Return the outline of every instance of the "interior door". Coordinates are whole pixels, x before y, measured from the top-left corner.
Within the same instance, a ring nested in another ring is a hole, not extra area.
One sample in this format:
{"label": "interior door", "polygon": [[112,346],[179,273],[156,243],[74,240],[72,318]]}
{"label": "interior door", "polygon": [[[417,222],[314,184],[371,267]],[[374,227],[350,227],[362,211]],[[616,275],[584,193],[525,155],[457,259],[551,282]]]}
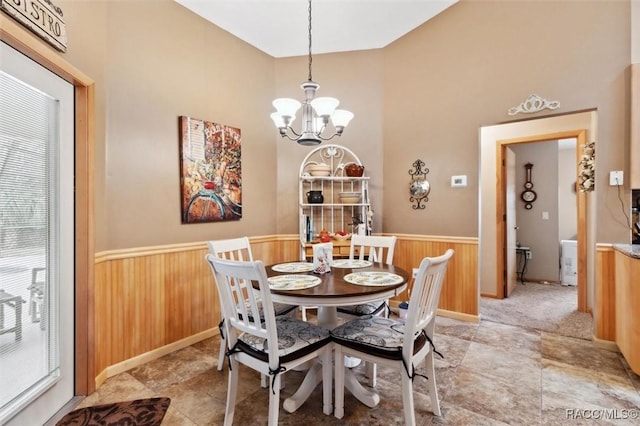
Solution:
{"label": "interior door", "polygon": [[21,309],[5,309],[12,324],[19,325],[20,333],[0,333],[0,424],[15,425],[42,425],[73,397],[74,393],[74,146],[74,90],[73,86],[4,43],[0,43],[0,216],[0,281],[4,290],[22,299]]}
{"label": "interior door", "polygon": [[516,286],[517,282],[517,276],[516,272],[517,268],[516,249],[517,228],[516,221],[516,156],[513,150],[507,146],[505,149],[505,207],[505,245],[505,265],[506,269],[504,293],[504,297],[508,297]]}

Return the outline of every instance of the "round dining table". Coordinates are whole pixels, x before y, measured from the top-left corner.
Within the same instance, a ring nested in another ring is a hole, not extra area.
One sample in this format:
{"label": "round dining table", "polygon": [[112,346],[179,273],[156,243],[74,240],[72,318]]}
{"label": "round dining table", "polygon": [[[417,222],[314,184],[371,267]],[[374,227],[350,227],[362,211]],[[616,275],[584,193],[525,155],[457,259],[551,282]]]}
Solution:
{"label": "round dining table", "polygon": [[[328,273],[315,274],[307,262],[292,262],[266,266],[267,277],[272,278],[282,275],[311,275],[320,279],[320,283],[307,288],[277,289],[271,286],[271,297],[273,302],[297,305],[317,306],[318,311],[317,321],[319,325],[330,330],[338,325],[337,306],[356,305],[374,301],[385,300],[405,292],[410,275],[407,271],[397,266],[377,262],[345,261],[335,262]],[[320,363],[315,363],[309,370],[298,390],[283,402],[283,407],[289,412],[293,412],[301,406],[322,379]],[[356,398],[369,407],[376,406],[380,400],[378,394],[363,387],[348,367],[345,371],[345,386]],[[356,280],[352,278],[368,274],[372,276],[393,277],[392,282],[386,284],[384,279],[380,281],[363,279]]]}

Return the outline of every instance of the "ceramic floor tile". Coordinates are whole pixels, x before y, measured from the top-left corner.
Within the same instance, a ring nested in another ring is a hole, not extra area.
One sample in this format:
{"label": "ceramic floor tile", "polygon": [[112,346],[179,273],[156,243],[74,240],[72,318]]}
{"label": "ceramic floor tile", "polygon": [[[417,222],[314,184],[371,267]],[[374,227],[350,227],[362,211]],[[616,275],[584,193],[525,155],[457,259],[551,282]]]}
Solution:
{"label": "ceramic floor tile", "polygon": [[[478,325],[438,316],[434,342],[445,358],[435,356],[436,378],[442,416],[433,416],[426,380],[417,376],[413,382],[417,425],[528,425],[633,424],[620,419],[614,421],[567,418],[567,409],[622,410],[637,410],[640,405],[640,377],[632,372],[620,354],[595,348],[590,341],[563,337],[549,333],[484,321]],[[216,336],[110,378],[93,394],[86,398],[79,407],[158,396],[170,397],[172,401],[162,424],[170,426],[201,426],[223,424],[226,401],[228,369],[226,362],[223,371],[216,371],[219,340]],[[322,386],[317,387],[306,402],[294,413],[287,413],[280,404],[279,425],[381,425],[404,425],[399,370],[379,366],[377,390],[382,398],[380,404],[373,408],[365,407],[349,393],[345,392],[345,417],[340,419],[322,414]],[[261,389],[259,373],[241,365],[238,395],[235,411],[234,425],[267,424],[269,389]],[[304,372],[287,372],[284,377],[286,386],[281,390],[281,401],[293,393],[304,378]],[[364,384],[368,383],[363,365],[353,368],[357,378]],[[419,365],[415,367],[420,374],[424,368]]]}
{"label": "ceramic floor tile", "polygon": [[433,355],[437,363],[445,363],[449,365],[455,366],[459,365],[467,352],[469,348],[470,342],[469,340],[459,338],[447,335],[437,335],[434,339],[434,343],[437,350],[439,352],[443,355],[443,359],[437,354]]}
{"label": "ceramic floor tile", "polygon": [[509,423],[504,423],[469,410],[453,405],[451,405],[442,409],[442,417],[433,416],[426,424],[433,425],[468,426],[470,425],[477,426],[505,426]]}
{"label": "ceramic floor tile", "polygon": [[526,330],[519,327],[482,320],[473,339],[474,342],[483,343],[490,346],[507,350],[516,353],[528,356],[535,359],[540,360],[541,338],[540,332],[536,330]]}
{"label": "ceramic floor tile", "polygon": [[553,393],[562,395],[606,408],[635,409],[640,408],[640,396],[628,377],[621,377],[604,373],[594,370],[543,359],[542,382],[542,390],[543,394]]}
{"label": "ceramic floor tile", "polygon": [[478,328],[478,324],[474,323],[461,321],[445,317],[439,316],[436,318],[435,329],[435,334],[453,336],[461,339],[472,340]]}
{"label": "ceramic floor tile", "polygon": [[106,380],[97,390],[82,401],[76,408],[80,408],[90,406],[99,405],[116,402],[161,396],[149,388],[126,372],[112,377]]}
{"label": "ceramic floor tile", "polygon": [[541,409],[540,402],[540,391],[524,386],[519,386],[509,381],[485,374],[460,366],[455,379],[455,385],[447,394],[445,402],[447,406],[456,406],[511,425],[527,425],[540,424]]}
{"label": "ceramic floor tile", "polygon": [[542,421],[544,425],[562,426],[567,424],[576,425],[637,425],[639,421],[622,417],[626,413],[621,410],[610,409],[573,398],[560,394],[550,392],[542,394]]}
{"label": "ceramic floor tile", "polygon": [[629,376],[622,363],[617,353],[596,347],[593,342],[581,339],[571,338],[543,332],[541,344],[541,354],[543,358],[580,367],[621,377],[629,378]]}
{"label": "ceramic floor tile", "polygon": [[187,347],[159,358],[143,365],[129,370],[130,374],[148,387],[155,390],[160,390],[165,388],[172,384],[178,383],[188,379],[208,369],[213,368],[217,365],[216,359],[212,356],[192,347]]}
{"label": "ceramic floor tile", "polygon": [[531,392],[539,393],[541,384],[541,362],[528,356],[497,348],[481,343],[472,342],[468,352],[461,365],[466,368],[488,376],[499,378],[513,385],[529,388]]}

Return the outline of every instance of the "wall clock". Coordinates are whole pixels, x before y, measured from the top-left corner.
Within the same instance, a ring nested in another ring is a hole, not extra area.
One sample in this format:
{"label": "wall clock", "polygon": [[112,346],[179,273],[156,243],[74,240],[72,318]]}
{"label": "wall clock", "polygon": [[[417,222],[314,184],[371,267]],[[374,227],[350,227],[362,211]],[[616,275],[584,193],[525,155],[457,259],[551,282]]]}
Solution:
{"label": "wall clock", "polygon": [[532,173],[532,168],[534,164],[530,163],[525,164],[526,174],[526,181],[524,184],[525,190],[521,194],[521,198],[525,203],[525,209],[532,209],[532,203],[536,200],[537,196],[536,192],[532,189],[534,185],[533,184],[531,179]]}

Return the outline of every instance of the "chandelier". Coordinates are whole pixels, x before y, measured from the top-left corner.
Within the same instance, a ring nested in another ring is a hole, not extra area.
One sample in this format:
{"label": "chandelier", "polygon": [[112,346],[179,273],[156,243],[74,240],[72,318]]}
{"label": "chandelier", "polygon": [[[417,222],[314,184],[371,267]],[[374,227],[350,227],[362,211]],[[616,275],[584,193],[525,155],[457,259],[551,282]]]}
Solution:
{"label": "chandelier", "polygon": [[[308,39],[309,43],[308,64],[308,80],[300,85],[305,95],[305,99],[302,103],[294,99],[288,98],[277,98],[272,103],[278,112],[270,114],[281,136],[297,142],[301,145],[310,146],[317,145],[336,136],[341,136],[344,129],[355,115],[347,110],[336,109],[339,104],[339,100],[331,97],[315,97],[320,85],[312,81],[312,55],[311,48],[312,44],[311,25],[311,0],[309,0],[308,16]],[[296,113],[302,106],[302,122],[300,131],[296,132],[291,126],[296,117]],[[330,120],[336,131],[328,137],[323,135]]]}

